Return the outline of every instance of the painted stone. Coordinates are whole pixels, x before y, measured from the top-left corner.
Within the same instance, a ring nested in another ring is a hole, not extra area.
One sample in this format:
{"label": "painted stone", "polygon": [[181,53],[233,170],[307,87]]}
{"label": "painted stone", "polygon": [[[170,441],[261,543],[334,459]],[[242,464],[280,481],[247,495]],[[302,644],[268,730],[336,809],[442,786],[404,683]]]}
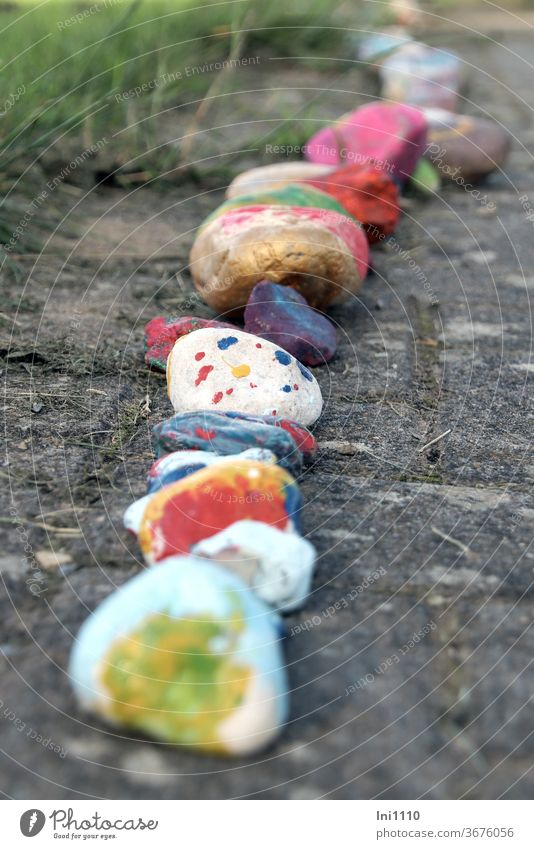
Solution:
{"label": "painted stone", "polygon": [[309,542],[296,534],[285,533],[272,526],[256,521],[243,520],[235,523],[219,533],[202,541],[192,548],[195,555],[215,560],[241,578],[259,598],[282,612],[288,612],[301,607],[310,591],[315,561],[315,549]]}
{"label": "painted stone", "polygon": [[423,157],[418,162],[410,178],[410,185],[418,191],[423,194],[435,196],[441,187],[441,180],[439,172],[429,160]]}
{"label": "painted stone", "polygon": [[402,184],[408,179],[424,150],[427,134],[427,122],[421,110],[405,104],[373,102],[341,117],[336,124],[318,131],[309,141],[305,149],[306,157],[313,162],[334,166],[372,161]]}
{"label": "painted stone", "polygon": [[203,411],[174,415],[153,428],[153,443],[156,453],[160,457],[172,452],[189,449],[203,451],[207,450],[222,455],[236,454],[251,447],[272,451],[276,456],[280,465],[296,475],[301,470],[303,460],[312,460],[317,449],[316,440],[308,430],[297,423],[275,416],[253,416],[235,412],[219,412]]}
{"label": "painted stone", "polygon": [[295,420],[306,426],[316,421],[322,411],[322,399],[320,387],[311,372],[290,354],[267,340],[236,329],[230,332],[216,329],[204,329],[183,337],[176,342],[167,362],[167,382],[169,398],[176,413],[207,410],[232,410],[259,415],[277,415]]}
{"label": "painted stone", "polygon": [[202,328],[234,328],[231,324],[214,320],[209,320],[190,316],[186,316],[170,319],[159,315],[145,325],[145,362],[151,368],[156,370],[165,371],[168,356],[176,340],[189,333]]}
{"label": "painted stone", "polygon": [[439,109],[429,109],[424,112],[429,124],[428,143],[425,154],[438,170],[442,177],[458,181],[459,178],[469,181],[479,180],[496,170],[503,167],[511,146],[511,135],[500,125],[487,119],[461,115]]}
{"label": "painted stone", "polygon": [[255,422],[260,423],[264,423],[284,430],[291,435],[295,442],[305,461],[312,460],[317,450],[317,443],[314,437],[308,429],[297,422],[275,415],[254,416],[252,415],[234,412],[227,412],[225,415],[230,419],[238,421],[242,427],[244,422],[251,423]]}
{"label": "painted stone", "polygon": [[201,226],[201,229],[207,226],[213,221],[228,211],[242,207],[277,205],[281,206],[286,205],[294,207],[307,207],[334,211],[341,215],[347,215],[347,209],[319,185],[306,185],[302,183],[289,182],[284,185],[273,189],[267,188],[261,189],[231,198],[226,200],[207,217]]}
{"label": "painted stone", "polygon": [[82,707],[92,711],[111,724],[169,743],[219,755],[242,755],[261,750],[275,738],[288,715],[287,683],[280,643],[279,620],[235,575],[205,560],[191,557],[175,557],[135,577],[109,596],[82,625],[71,654],[69,672],[74,691]]}
{"label": "painted stone", "polygon": [[293,287],[303,295],[311,306],[322,309],[341,295],[357,292],[368,269],[369,254],[367,240],[360,226],[350,216],[325,209],[274,205],[259,205],[229,210],[214,220],[199,232],[191,250],[190,267],[195,285],[202,298],[214,309],[220,312],[240,312],[245,306],[251,291],[258,282],[265,279]]}
{"label": "painted stone", "polygon": [[331,167],[302,161],[289,161],[250,169],[241,173],[231,182],[226,191],[226,197],[230,199],[251,193],[269,191],[284,187],[289,183],[293,183],[316,179],[331,171]]}
{"label": "painted stone", "polygon": [[144,513],[152,497],[152,494],[148,494],[136,500],[129,505],[123,515],[123,524],[126,530],[135,536],[139,533],[139,529],[141,525]]}
{"label": "painted stone", "polygon": [[152,495],[165,487],[194,473],[208,466],[219,462],[233,459],[238,460],[252,460],[264,463],[276,463],[277,459],[275,454],[269,450],[256,448],[250,448],[238,454],[225,457],[209,452],[189,450],[173,452],[155,461],[147,476],[147,494],[133,502],[126,510],[123,517],[123,523],[126,529],[133,534],[137,535],[142,522],[142,518]]}
{"label": "painted stone", "polygon": [[157,492],[165,486],[180,480],[212,463],[212,461],[220,456],[211,451],[193,450],[179,450],[171,453],[157,459],[150,468],[147,475],[147,494]]}
{"label": "painted stone", "polygon": [[321,365],[332,359],[336,350],[336,335],[335,328],[329,320],[310,308],[304,298],[291,288],[267,281],[263,281],[255,286],[250,296],[245,312],[245,330],[270,341],[284,349],[305,365]]}
{"label": "painted stone", "polygon": [[298,526],[301,497],[294,478],[278,465],[241,460],[237,461],[232,458],[196,472],[186,478],[165,487],[150,497],[142,518],[138,540],[146,560],[150,564],[176,554],[188,554],[193,545],[242,519],[251,519],[274,525],[284,531],[293,531]]}
{"label": "painted stone", "polygon": [[386,13],[396,24],[409,27],[416,27],[421,25],[423,18],[423,13],[419,3],[415,0],[389,0],[388,7]]}
{"label": "painted stone", "polygon": [[371,244],[394,232],[400,216],[400,210],[397,187],[392,177],[382,168],[372,163],[351,164],[351,165],[331,171],[326,175],[306,181],[332,196],[354,217],[361,223]]}
{"label": "painted stone", "polygon": [[387,101],[396,101],[421,107],[436,107],[453,110],[457,109],[461,72],[461,62],[458,56],[448,51],[431,47],[420,42],[413,42],[402,47],[383,60],[379,72],[382,84],[381,96]]}

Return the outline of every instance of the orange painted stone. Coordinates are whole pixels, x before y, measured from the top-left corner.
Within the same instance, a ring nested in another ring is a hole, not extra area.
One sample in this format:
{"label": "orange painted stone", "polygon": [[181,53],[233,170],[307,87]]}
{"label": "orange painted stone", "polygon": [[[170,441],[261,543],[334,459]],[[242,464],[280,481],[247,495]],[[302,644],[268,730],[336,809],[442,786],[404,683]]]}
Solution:
{"label": "orange painted stone", "polygon": [[195,544],[219,532],[235,522],[246,519],[268,523],[283,531],[293,531],[298,525],[298,516],[301,506],[301,497],[294,478],[278,465],[245,460],[237,461],[233,459],[208,467],[162,489],[151,498],[144,513],[138,539],[147,563],[153,563],[175,554],[187,554]]}

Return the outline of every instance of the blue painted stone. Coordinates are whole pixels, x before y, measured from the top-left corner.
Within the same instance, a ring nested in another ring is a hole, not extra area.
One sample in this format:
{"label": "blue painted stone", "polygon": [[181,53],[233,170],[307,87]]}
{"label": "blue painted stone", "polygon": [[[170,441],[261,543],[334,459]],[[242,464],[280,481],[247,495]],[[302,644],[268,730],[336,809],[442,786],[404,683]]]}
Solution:
{"label": "blue painted stone", "polygon": [[[304,297],[290,287],[277,284],[264,280],[254,287],[245,310],[245,331],[264,338],[285,349],[275,354],[281,363],[285,362],[280,357],[288,355],[284,351],[289,351],[298,361],[310,366],[323,364],[332,359],[336,350],[336,335],[335,328],[329,320],[310,308]],[[303,376],[310,380],[312,376],[301,369]]]}
{"label": "blue painted stone", "polygon": [[275,416],[256,416],[234,412],[222,413],[207,411],[176,414],[153,428],[153,444],[158,457],[180,450],[191,450],[208,451],[221,455],[236,454],[251,448],[267,449],[275,454],[280,465],[295,475],[299,473],[304,458],[310,459],[316,451],[316,442],[312,434],[305,428],[297,423]]}

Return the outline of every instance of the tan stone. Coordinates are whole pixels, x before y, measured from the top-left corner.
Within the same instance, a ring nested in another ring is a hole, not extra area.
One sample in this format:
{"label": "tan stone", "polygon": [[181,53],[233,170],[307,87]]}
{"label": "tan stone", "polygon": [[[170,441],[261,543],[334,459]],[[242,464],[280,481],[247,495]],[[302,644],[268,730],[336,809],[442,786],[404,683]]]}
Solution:
{"label": "tan stone", "polygon": [[[341,295],[358,293],[367,265],[367,248],[362,243],[362,261],[359,268],[344,239],[321,223],[321,216],[317,215],[317,221],[309,220],[288,209],[276,219],[268,214],[251,217],[241,229],[230,233],[225,231],[224,224],[225,215],[215,220],[200,232],[192,248],[190,260],[191,271],[196,288],[204,300],[221,314],[237,311],[244,307],[252,290],[257,283],[266,279],[284,285],[290,285],[302,294],[312,307],[323,308]],[[268,207],[270,213],[282,207]],[[330,216],[322,209],[325,221]]]}

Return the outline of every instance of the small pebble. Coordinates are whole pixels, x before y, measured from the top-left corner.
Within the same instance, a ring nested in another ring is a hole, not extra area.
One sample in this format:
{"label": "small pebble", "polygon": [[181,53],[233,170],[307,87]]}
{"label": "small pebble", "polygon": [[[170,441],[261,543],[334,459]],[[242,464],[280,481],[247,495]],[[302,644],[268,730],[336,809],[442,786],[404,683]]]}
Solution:
{"label": "small pebble", "polygon": [[73,566],[71,554],[61,551],[55,551],[47,549],[35,551],[35,558],[41,568],[50,573],[59,572],[66,566]]}
{"label": "small pebble", "polygon": [[234,574],[202,558],[175,557],[136,576],[110,595],[83,624],[73,647],[69,669],[72,685],[83,708],[94,712],[107,722],[170,743],[220,755],[243,755],[258,751],[274,740],[288,715],[287,684],[279,634],[279,620]]}
{"label": "small pebble", "polygon": [[241,578],[254,592],[257,596],[280,611],[286,613],[301,607],[309,594],[315,562],[315,549],[309,542],[296,534],[285,533],[270,525],[256,521],[245,520],[234,523],[219,533],[200,542],[192,550],[195,555],[215,560]]}
{"label": "small pebble", "polygon": [[302,363],[310,366],[321,365],[331,360],[336,350],[336,333],[333,324],[326,318],[309,307],[306,301],[299,293],[288,287],[266,281],[262,281],[255,286],[250,296],[245,312],[245,331],[266,339],[286,350]]}
{"label": "small pebble", "polygon": [[235,411],[260,415],[275,415],[292,419],[306,426],[316,421],[322,410],[322,397],[320,387],[311,372],[290,354],[268,340],[235,329],[231,332],[205,328],[183,337],[176,342],[167,362],[167,382],[169,398],[176,413],[208,410]]}

